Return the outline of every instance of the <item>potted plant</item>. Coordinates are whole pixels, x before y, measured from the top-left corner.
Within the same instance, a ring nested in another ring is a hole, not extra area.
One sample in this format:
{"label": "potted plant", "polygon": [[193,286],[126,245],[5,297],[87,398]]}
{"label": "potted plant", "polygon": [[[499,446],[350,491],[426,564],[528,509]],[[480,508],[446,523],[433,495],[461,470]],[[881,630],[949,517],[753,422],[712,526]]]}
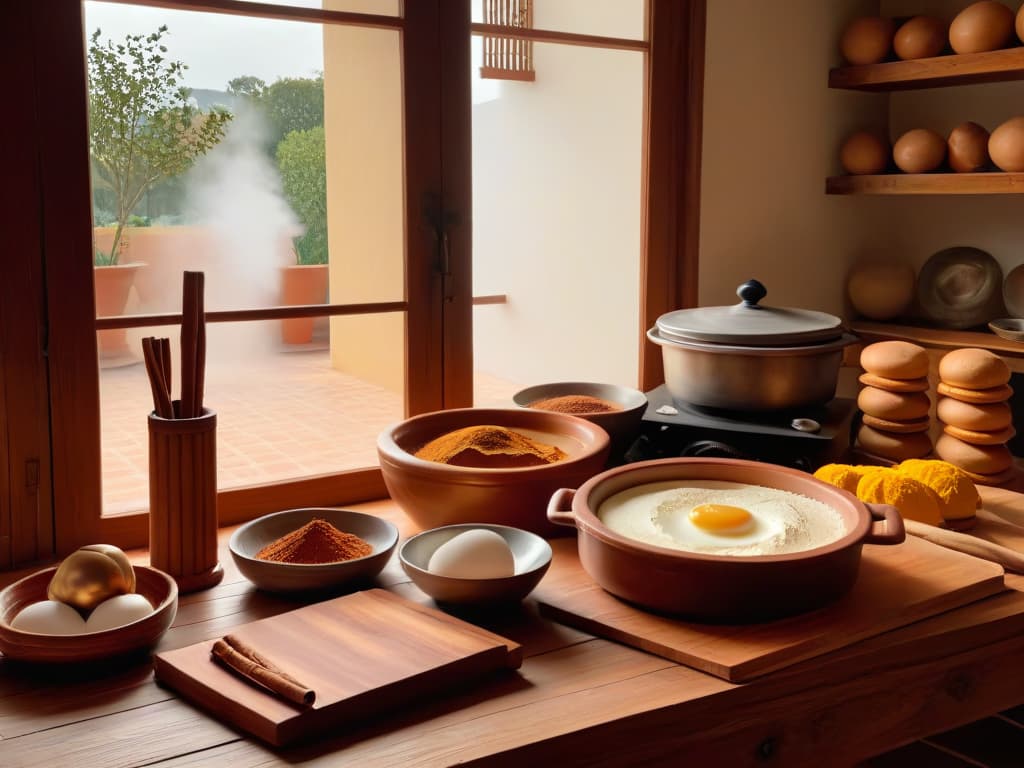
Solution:
{"label": "potted plant", "polygon": [[[94,186],[110,190],[114,200],[112,240],[108,249],[94,248],[94,280],[97,316],[122,315],[136,274],[142,264],[121,262],[126,250],[126,229],[132,223],[133,211],[148,190],[160,180],[181,174],[220,141],[231,115],[221,108],[202,113],[190,98],[190,90],[181,84],[186,65],[166,58],[167,49],[163,42],[168,27],[162,26],[150,34],[128,34],[122,42],[101,41],[99,28],[91,35],[88,53],[90,147]],[[98,341],[101,359],[130,357],[123,330],[100,331]]]}
{"label": "potted plant", "polygon": [[[290,131],[278,145],[276,153],[286,199],[298,216],[304,228],[303,234],[293,239],[296,264],[282,268],[281,304],[290,305],[320,304],[327,300],[328,286],[328,244],[326,194],[326,175],[324,130],[321,125],[307,130]],[[312,341],[314,318],[296,318],[282,321],[282,340],[287,344],[308,344]]]}

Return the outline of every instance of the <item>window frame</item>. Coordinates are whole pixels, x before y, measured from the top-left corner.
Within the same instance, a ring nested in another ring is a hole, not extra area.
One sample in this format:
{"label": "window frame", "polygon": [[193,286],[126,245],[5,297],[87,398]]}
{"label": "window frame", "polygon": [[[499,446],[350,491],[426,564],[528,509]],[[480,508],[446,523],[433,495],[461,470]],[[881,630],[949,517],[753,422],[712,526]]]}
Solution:
{"label": "window frame", "polygon": [[[406,413],[472,405],[471,155],[470,36],[493,34],[542,42],[642,50],[645,55],[640,313],[638,328],[640,386],[646,390],[661,382],[660,355],[643,336],[659,314],[696,303],[705,0],[647,0],[644,41],[470,23],[469,0],[405,0],[402,17],[380,17],[224,0],[105,0],[222,13],[401,28],[406,172]],[[15,294],[44,329],[38,349],[18,348],[9,335],[0,335],[0,355],[5,371],[38,358],[30,380],[50,393],[49,402],[34,406],[35,422],[17,424],[0,438],[0,530],[0,568],[35,558],[23,548],[5,555],[5,541],[23,543],[31,526],[36,558],[45,558],[96,540],[127,546],[145,545],[149,513],[101,516],[99,390],[94,295],[81,287],[92,284],[90,179],[88,165],[84,35],[81,0],[53,0],[45,4],[9,4],[0,17],[28,30],[4,55],[31,60],[35,100],[34,119],[25,120],[16,136],[35,166],[20,170],[40,194],[25,204],[24,220],[40,220],[39,243],[26,242],[27,269],[37,271],[40,292],[0,290],[0,300]],[[285,506],[351,503],[387,495],[378,467],[218,492],[220,524],[231,524]],[[36,456],[41,489],[26,506],[17,465],[26,453]],[[27,398],[0,375],[0,407],[18,413]],[[422,212],[438,199],[452,216],[432,211],[445,225],[441,234]],[[447,239],[447,272],[458,276],[453,282],[442,273],[441,243]]]}

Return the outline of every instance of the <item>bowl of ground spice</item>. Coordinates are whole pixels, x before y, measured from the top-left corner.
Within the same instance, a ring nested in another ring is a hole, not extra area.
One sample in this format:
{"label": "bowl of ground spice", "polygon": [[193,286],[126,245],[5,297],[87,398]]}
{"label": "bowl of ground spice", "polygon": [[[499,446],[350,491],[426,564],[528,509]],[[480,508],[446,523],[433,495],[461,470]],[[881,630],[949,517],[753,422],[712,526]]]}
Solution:
{"label": "bowl of ground spice", "polygon": [[611,384],[587,382],[559,382],[532,386],[519,391],[512,398],[519,407],[574,415],[597,424],[608,432],[612,442],[610,460],[617,462],[639,434],[642,420],[648,401],[643,392],[628,387]]}
{"label": "bowl of ground spice", "polygon": [[572,478],[588,478],[603,470],[609,449],[609,436],[599,425],[571,415],[530,409],[498,409],[470,408],[434,412],[415,416],[389,428],[379,435],[377,448],[384,481],[392,498],[421,529],[461,523],[486,523],[511,526],[543,534],[560,532],[546,518],[547,503],[555,489],[572,486]]}
{"label": "bowl of ground spice", "polygon": [[385,567],[398,541],[398,530],[393,524],[373,515],[338,509],[308,508],[277,512],[254,520],[238,528],[229,539],[229,549],[240,573],[261,589],[277,592],[294,592],[332,590],[369,582]]}

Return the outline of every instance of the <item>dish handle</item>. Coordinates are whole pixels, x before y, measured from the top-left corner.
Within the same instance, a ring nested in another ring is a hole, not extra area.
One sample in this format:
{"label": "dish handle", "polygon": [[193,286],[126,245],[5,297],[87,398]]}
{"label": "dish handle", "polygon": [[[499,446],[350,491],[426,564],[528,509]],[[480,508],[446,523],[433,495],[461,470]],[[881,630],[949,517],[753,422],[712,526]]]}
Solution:
{"label": "dish handle", "polygon": [[549,502],[547,508],[547,518],[553,524],[576,528],[576,519],[571,507],[576,491],[575,489],[562,488],[554,492]]}
{"label": "dish handle", "polygon": [[[902,544],[906,536],[905,528],[901,514],[895,506],[884,504],[877,504],[867,503],[866,506],[873,521],[871,528],[863,540],[863,544],[888,545]],[[884,525],[879,526],[878,521],[884,521]]]}

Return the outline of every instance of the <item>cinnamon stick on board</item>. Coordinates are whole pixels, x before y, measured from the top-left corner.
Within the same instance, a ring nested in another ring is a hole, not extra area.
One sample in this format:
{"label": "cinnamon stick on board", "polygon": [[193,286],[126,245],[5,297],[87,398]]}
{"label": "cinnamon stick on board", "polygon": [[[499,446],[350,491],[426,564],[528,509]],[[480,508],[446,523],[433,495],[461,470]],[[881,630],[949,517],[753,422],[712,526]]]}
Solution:
{"label": "cinnamon stick on board", "polygon": [[222,639],[215,642],[211,651],[214,658],[243,677],[264,687],[276,694],[297,704],[312,705],[315,701],[316,693],[275,666],[249,646],[228,634]]}

